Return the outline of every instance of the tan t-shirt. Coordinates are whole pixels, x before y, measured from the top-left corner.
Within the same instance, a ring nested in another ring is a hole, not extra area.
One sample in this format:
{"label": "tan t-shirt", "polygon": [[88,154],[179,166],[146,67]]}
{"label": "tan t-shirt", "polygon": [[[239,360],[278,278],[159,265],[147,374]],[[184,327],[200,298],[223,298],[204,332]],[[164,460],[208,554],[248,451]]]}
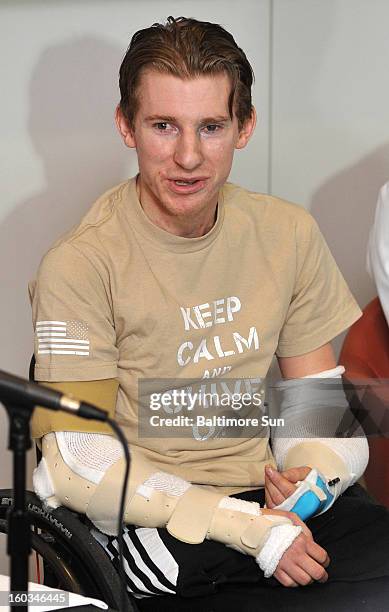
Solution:
{"label": "tan t-shirt", "polygon": [[[59,240],[43,259],[36,280],[30,287],[36,336],[36,379],[40,381],[85,381],[117,378],[120,383],[116,407],[116,417],[124,427],[129,442],[144,449],[145,455],[162,469],[197,483],[221,486],[228,493],[263,484],[263,467],[273,458],[266,438],[254,436],[243,438],[210,437],[205,440],[190,438],[139,438],[137,406],[138,378],[222,378],[265,379],[274,354],[285,357],[305,354],[325,344],[354,322],[360,313],[311,215],[301,207],[272,197],[249,192],[228,182],[220,192],[216,224],[205,236],[190,239],[170,234],[151,223],[140,206],[134,178],[110,190],[95,203],[78,227]],[[44,429],[62,429],[60,419],[53,417]],[[35,435],[43,435],[35,420]]]}

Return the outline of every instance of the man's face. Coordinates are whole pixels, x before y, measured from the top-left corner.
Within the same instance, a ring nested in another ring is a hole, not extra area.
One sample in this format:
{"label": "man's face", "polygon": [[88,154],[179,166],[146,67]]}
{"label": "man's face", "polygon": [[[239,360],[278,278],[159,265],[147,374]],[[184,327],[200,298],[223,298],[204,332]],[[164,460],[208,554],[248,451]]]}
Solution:
{"label": "man's face", "polygon": [[219,188],[223,186],[230,172],[235,148],[244,148],[255,125],[246,127],[239,133],[237,117],[229,118],[228,102],[231,86],[228,76],[224,73],[185,80],[148,69],[141,77],[138,91],[139,107],[135,120],[134,131],[129,130],[124,118],[118,112],[118,125],[127,146],[136,147],[140,174],[140,187],[142,206],[156,224],[166,228],[164,221],[171,222],[172,218],[197,219],[215,213]]}

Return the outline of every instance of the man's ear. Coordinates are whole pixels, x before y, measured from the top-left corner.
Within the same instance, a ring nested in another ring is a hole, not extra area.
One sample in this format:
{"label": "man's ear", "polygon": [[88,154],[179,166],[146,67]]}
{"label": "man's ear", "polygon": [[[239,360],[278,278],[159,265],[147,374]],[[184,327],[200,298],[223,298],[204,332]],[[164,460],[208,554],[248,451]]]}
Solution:
{"label": "man's ear", "polygon": [[256,111],[254,106],[252,106],[251,114],[249,118],[245,122],[239,133],[239,137],[235,146],[236,149],[240,149],[244,148],[247,144],[253,133],[256,125],[257,120],[257,116]]}
{"label": "man's ear", "polygon": [[117,128],[126,146],[130,148],[135,148],[136,146],[135,138],[133,132],[129,126],[128,122],[123,113],[119,105],[117,105],[115,113],[115,119]]}

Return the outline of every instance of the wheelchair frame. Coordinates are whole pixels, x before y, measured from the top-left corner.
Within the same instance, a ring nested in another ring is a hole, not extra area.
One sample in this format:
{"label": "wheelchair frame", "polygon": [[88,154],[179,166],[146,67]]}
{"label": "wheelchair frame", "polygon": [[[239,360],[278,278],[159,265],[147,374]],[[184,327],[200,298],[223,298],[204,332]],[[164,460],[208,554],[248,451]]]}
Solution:
{"label": "wheelchair frame", "polygon": [[[121,605],[120,594],[121,586],[119,576],[108,556],[100,545],[94,538],[86,525],[82,523],[78,515],[63,506],[56,509],[46,509],[38,497],[34,493],[28,491],[25,496],[32,527],[32,548],[43,558],[44,566],[44,583],[51,587],[62,589],[103,600],[109,607],[119,610]],[[0,533],[7,533],[6,515],[13,502],[13,493],[11,489],[1,489],[0,494]],[[132,596],[128,593],[128,607],[120,612],[140,612]]]}

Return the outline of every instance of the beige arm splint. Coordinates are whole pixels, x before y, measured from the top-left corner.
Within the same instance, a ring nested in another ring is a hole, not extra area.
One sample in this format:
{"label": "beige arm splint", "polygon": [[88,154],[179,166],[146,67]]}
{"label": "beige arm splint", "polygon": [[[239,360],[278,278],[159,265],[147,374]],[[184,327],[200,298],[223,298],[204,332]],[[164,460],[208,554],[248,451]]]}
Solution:
{"label": "beige arm splint", "polygon": [[[281,556],[301,531],[301,527],[294,526],[288,518],[278,515],[261,515],[259,504],[230,498],[208,488],[194,486],[182,479],[159,471],[136,450],[132,450],[130,475],[125,512],[125,522],[143,527],[165,527],[171,535],[184,542],[195,544],[211,539],[228,545],[244,553],[254,556],[261,567],[261,551],[275,528],[282,528],[282,537],[276,548],[276,555],[272,546],[272,569],[270,575],[275,569]],[[53,495],[47,494],[46,500],[49,505],[65,505],[78,512],[85,513],[98,529],[109,535],[117,535],[117,516],[124,474],[124,458],[119,459],[108,468],[98,485],[73,472],[64,461],[56,440],[57,436],[53,433],[44,437],[42,447],[44,467],[47,473]]]}
{"label": "beige arm splint", "polygon": [[[285,458],[284,463],[285,469],[306,465],[312,468],[316,468],[325,478],[327,482],[336,479],[331,488],[331,492],[333,496],[333,501],[327,508],[331,507],[337,498],[350,486],[356,482],[360,475],[359,464],[363,458],[364,445],[367,444],[365,439],[358,439],[354,440],[345,438],[341,440],[343,454],[349,459],[349,466],[339,454],[339,440],[325,439],[321,439],[317,440],[313,439],[302,442],[289,449]],[[358,460],[350,461],[355,453]],[[355,471],[351,471],[352,467],[356,467]]]}
{"label": "beige arm splint", "polygon": [[285,469],[306,465],[312,468],[316,468],[326,476],[327,480],[330,480],[339,477],[341,481],[345,482],[349,481],[353,474],[350,475],[349,469],[339,455],[337,455],[324,441],[311,440],[307,440],[289,449],[284,462]]}

